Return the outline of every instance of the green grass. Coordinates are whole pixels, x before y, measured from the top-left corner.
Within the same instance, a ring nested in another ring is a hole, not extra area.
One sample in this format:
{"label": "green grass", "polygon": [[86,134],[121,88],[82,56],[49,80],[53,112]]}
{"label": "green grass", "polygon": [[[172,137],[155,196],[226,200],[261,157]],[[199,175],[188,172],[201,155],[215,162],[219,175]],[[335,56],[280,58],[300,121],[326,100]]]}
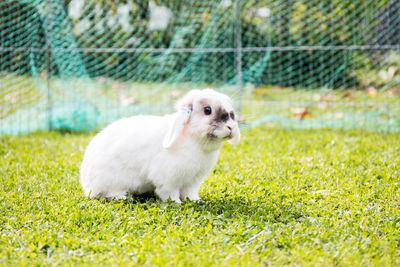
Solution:
{"label": "green grass", "polygon": [[84,197],[78,181],[78,170],[84,149],[90,139],[90,135],[35,134],[30,136],[0,137],[0,265],[50,266],[71,265],[115,266],[126,265],[205,266],[263,266],[267,265],[324,266],[400,266],[400,143],[398,134],[380,134],[357,131],[312,130],[304,131],[287,131],[271,128],[257,128],[243,131],[243,141],[237,146],[224,146],[217,165],[201,187],[200,203],[186,202],[180,205],[171,202],[163,203],[153,196],[111,202],[88,199]]}

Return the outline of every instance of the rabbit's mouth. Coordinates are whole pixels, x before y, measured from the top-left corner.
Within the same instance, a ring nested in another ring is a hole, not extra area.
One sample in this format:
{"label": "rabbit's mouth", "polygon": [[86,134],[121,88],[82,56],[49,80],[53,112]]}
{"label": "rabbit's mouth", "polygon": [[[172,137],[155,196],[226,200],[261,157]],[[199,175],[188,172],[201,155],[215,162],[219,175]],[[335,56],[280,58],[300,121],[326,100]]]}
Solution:
{"label": "rabbit's mouth", "polygon": [[208,133],[207,136],[208,138],[213,140],[218,139],[224,140],[227,139],[231,139],[232,137],[232,133],[229,134],[225,136],[221,137],[220,137],[213,133]]}

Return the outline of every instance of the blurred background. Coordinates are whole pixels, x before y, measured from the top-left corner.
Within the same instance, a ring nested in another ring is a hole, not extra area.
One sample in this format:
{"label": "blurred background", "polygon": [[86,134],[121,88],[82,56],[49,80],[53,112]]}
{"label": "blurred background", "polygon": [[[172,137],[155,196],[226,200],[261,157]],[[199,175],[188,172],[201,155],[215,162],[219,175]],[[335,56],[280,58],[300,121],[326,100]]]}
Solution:
{"label": "blurred background", "polygon": [[269,0],[258,1],[248,0],[194,1],[180,0],[1,0],[0,5],[0,134],[24,134],[36,131],[94,131],[119,118],[139,114],[164,114],[172,111],[173,103],[187,91],[196,88],[212,87],[231,96],[239,112],[242,128],[253,127],[263,124],[290,129],[334,128],[345,129],[357,128],[379,132],[400,132],[400,2],[396,0]]}

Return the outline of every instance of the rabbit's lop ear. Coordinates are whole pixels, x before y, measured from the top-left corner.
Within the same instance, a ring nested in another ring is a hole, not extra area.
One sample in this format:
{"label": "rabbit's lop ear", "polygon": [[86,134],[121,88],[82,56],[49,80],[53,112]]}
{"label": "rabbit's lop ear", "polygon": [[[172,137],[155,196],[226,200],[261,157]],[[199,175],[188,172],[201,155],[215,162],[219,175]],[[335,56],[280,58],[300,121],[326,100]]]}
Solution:
{"label": "rabbit's lop ear", "polygon": [[164,148],[168,148],[172,147],[177,140],[181,135],[183,132],[184,128],[190,117],[192,110],[188,108],[186,108],[179,111],[175,114],[175,117],[168,130],[166,135],[165,136],[162,144]]}
{"label": "rabbit's lop ear", "polygon": [[234,131],[233,132],[232,138],[227,141],[231,144],[238,144],[240,140],[240,131],[239,127],[236,127]]}
{"label": "rabbit's lop ear", "polygon": [[177,140],[182,134],[186,124],[189,120],[193,109],[193,104],[192,104],[196,94],[197,94],[198,90],[194,90],[185,95],[176,105],[176,109],[179,111],[175,115],[175,117],[172,122],[165,136],[162,144],[164,148],[169,148],[173,146]]}

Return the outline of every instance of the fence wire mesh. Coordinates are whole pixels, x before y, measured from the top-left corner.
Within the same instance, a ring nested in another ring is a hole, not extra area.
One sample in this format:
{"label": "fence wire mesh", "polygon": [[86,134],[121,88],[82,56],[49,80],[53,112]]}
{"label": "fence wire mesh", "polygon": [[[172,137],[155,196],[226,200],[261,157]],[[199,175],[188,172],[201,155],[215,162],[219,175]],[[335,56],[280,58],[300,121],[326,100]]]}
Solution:
{"label": "fence wire mesh", "polygon": [[185,92],[194,88],[213,87],[232,96],[240,110],[243,126],[252,127],[267,123],[286,128],[305,129],[326,127],[347,129],[358,128],[374,131],[398,132],[400,127],[400,2],[396,0],[272,0],[254,1],[232,0],[210,1],[166,0],[2,0],[0,6],[0,134],[20,134],[36,131],[58,130],[75,131],[91,131],[119,118],[141,113],[162,114],[171,111],[172,104]]}

